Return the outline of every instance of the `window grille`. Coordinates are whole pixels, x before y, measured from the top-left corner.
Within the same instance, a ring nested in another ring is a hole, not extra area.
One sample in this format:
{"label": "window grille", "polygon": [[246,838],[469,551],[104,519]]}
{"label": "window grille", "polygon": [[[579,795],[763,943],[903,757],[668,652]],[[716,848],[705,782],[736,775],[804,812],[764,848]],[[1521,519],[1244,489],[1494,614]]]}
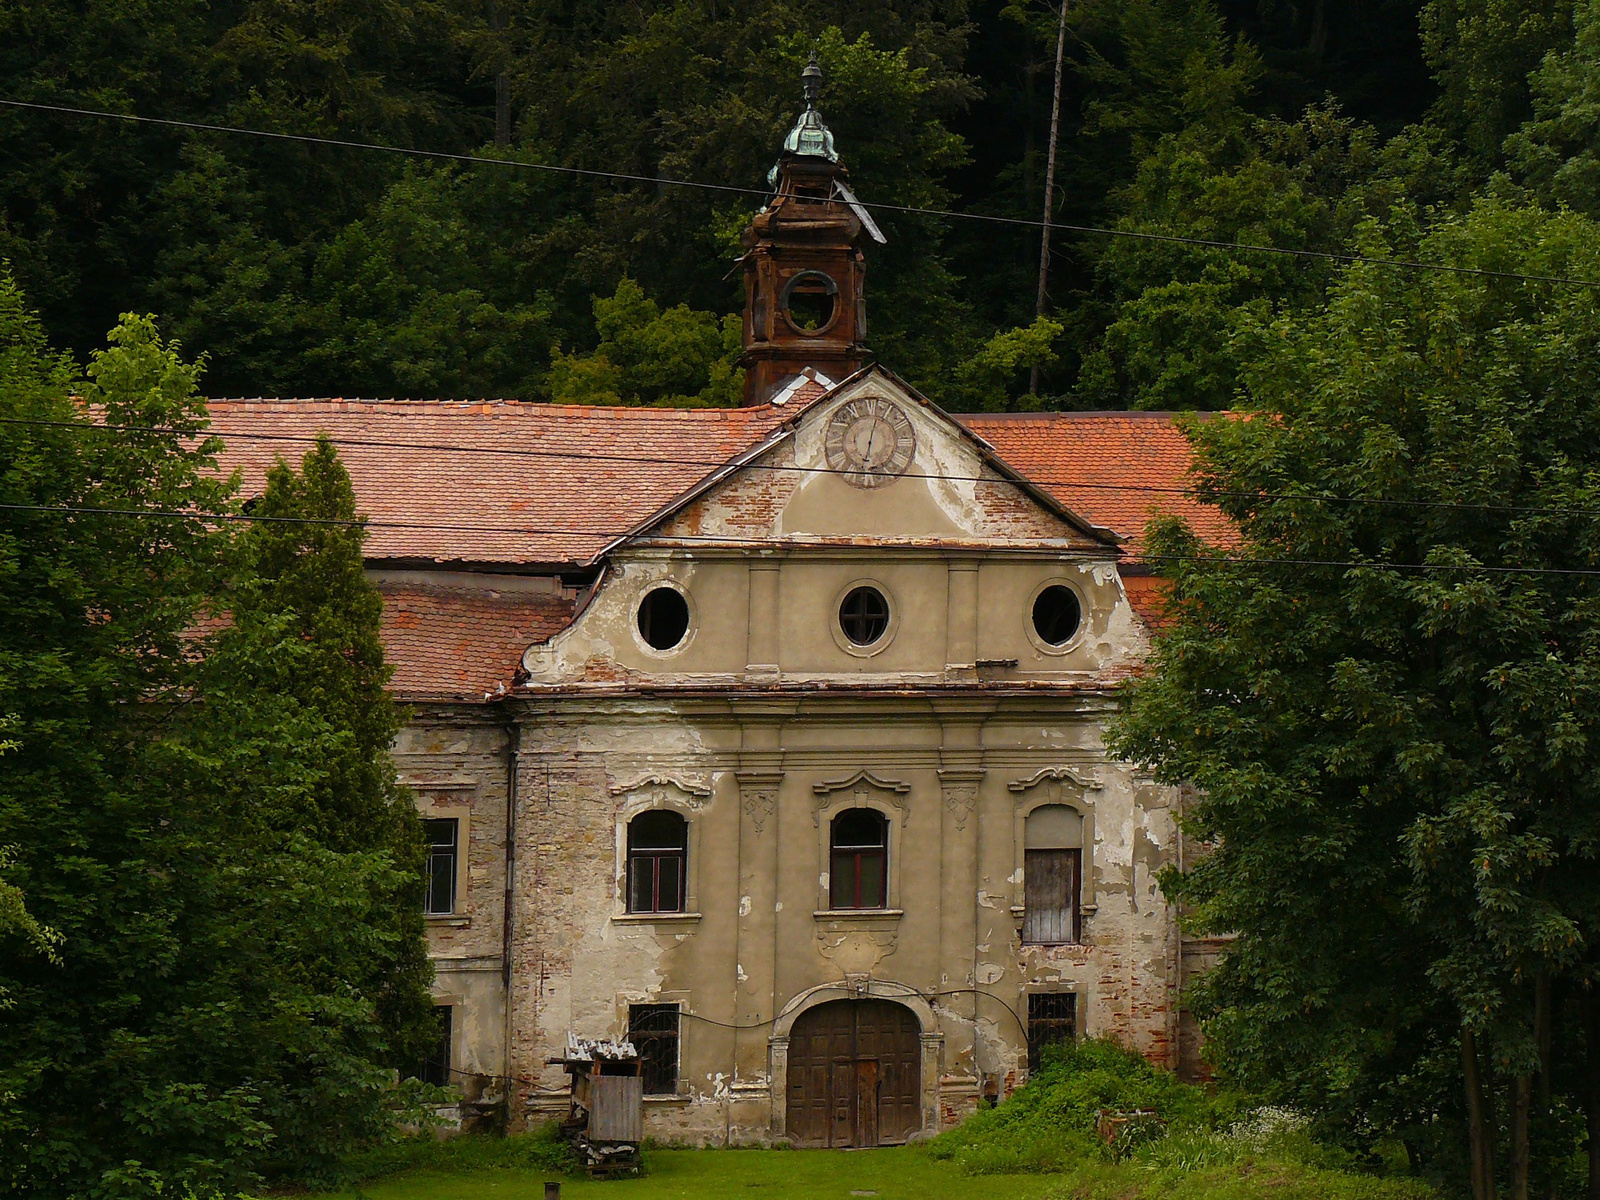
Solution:
{"label": "window grille", "polygon": [[456,886],[459,846],[459,821],[454,818],[431,818],[424,821],[425,835],[427,845],[425,913],[432,915],[453,914],[456,910]]}
{"label": "window grille", "polygon": [[887,906],[887,873],[888,823],[882,814],[871,808],[855,808],[841,813],[833,819],[831,826],[830,905],[833,909],[879,909]]}
{"label": "window grille", "polygon": [[654,810],[637,815],[628,825],[628,879],[627,910],[633,913],[671,913],[684,911],[686,885],[687,824],[684,818],[670,811]]}
{"label": "window grille", "polygon": [[1038,1070],[1041,1062],[1041,1051],[1048,1045],[1073,1043],[1077,1036],[1076,994],[1067,992],[1031,993],[1028,998],[1028,1047],[1030,1072]]}
{"label": "window grille", "polygon": [[663,1095],[676,1094],[678,1087],[680,1035],[680,1010],[677,1004],[637,1004],[629,1006],[629,1040],[640,1055],[644,1094]]}
{"label": "window grille", "polygon": [[861,586],[851,590],[842,601],[839,616],[841,629],[850,642],[859,646],[869,646],[877,642],[887,630],[889,622],[888,601],[880,591],[870,586]]}

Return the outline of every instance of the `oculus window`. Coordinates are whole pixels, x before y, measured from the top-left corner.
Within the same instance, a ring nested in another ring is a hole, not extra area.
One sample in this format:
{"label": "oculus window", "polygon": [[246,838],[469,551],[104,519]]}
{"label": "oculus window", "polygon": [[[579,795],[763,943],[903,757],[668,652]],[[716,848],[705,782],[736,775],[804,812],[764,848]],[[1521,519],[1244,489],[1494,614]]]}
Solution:
{"label": "oculus window", "polygon": [[830,824],[830,908],[835,909],[880,909],[886,907],[887,885],[888,821],[882,814],[872,808],[855,808],[839,813]]}
{"label": "oculus window", "polygon": [[836,312],[839,287],[831,277],[820,271],[809,270],[798,273],[787,282],[781,294],[780,302],[785,318],[797,332],[813,334],[826,330],[833,322]]}
{"label": "oculus window", "polygon": [[682,594],[672,587],[657,587],[648,592],[640,604],[637,616],[637,623],[640,635],[647,644],[658,651],[669,651],[682,643],[688,631],[690,620],[688,603]]}
{"label": "oculus window", "polygon": [[1075,636],[1081,623],[1081,605],[1075,592],[1067,586],[1056,584],[1044,588],[1035,598],[1031,615],[1034,629],[1039,638],[1049,646],[1063,646]]}
{"label": "oculus window", "polygon": [[855,646],[871,646],[884,636],[889,624],[889,604],[882,592],[872,586],[860,586],[850,590],[841,603],[839,614],[840,627],[846,638]]}
{"label": "oculus window", "polygon": [[427,849],[424,912],[429,915],[447,915],[456,912],[456,884],[459,849],[459,821],[454,818],[431,818],[423,820]]}
{"label": "oculus window", "polygon": [[675,913],[684,912],[688,822],[679,814],[664,810],[653,810],[636,815],[628,825],[627,842],[627,911],[631,913]]}
{"label": "oculus window", "polygon": [[648,1095],[669,1095],[677,1093],[679,1074],[680,1012],[677,1004],[634,1004],[629,1006],[629,1039],[639,1054],[644,1093]]}
{"label": "oculus window", "polygon": [[1075,809],[1064,805],[1044,805],[1028,813],[1025,826],[1024,861],[1024,916],[1021,939],[1025,944],[1056,945],[1080,942],[1079,898],[1081,885],[1083,818]]}

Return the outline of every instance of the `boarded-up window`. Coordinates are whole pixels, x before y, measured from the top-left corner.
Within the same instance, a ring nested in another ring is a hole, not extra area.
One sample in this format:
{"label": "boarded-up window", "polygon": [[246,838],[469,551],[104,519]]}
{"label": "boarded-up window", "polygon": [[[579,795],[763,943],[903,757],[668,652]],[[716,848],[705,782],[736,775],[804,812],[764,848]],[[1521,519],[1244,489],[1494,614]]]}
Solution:
{"label": "boarded-up window", "polygon": [[680,1010],[677,1004],[637,1004],[629,1006],[629,1039],[640,1055],[644,1094],[663,1095],[675,1094],[678,1089],[680,1025]]}
{"label": "boarded-up window", "polygon": [[654,810],[637,815],[628,825],[628,911],[634,913],[671,913],[684,911],[687,843],[687,822],[678,814],[663,810]]}
{"label": "boarded-up window", "polygon": [[1030,1072],[1038,1070],[1044,1047],[1055,1044],[1072,1043],[1076,1038],[1076,995],[1072,993],[1031,993],[1028,998],[1028,1043]]}
{"label": "boarded-up window", "polygon": [[1023,943],[1048,945],[1075,943],[1080,940],[1079,900],[1081,889],[1083,818],[1075,809],[1062,805],[1047,805],[1034,809],[1028,816],[1025,828],[1024,857],[1024,917],[1022,935]]}

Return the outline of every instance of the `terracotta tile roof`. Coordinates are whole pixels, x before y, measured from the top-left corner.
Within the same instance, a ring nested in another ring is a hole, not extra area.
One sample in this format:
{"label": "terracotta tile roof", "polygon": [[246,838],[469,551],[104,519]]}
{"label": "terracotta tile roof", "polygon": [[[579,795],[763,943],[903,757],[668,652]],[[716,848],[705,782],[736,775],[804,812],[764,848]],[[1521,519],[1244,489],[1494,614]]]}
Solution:
{"label": "terracotta tile roof", "polygon": [[[368,558],[536,565],[588,563],[613,539],[678,496],[722,463],[755,446],[823,391],[810,384],[783,407],[691,410],[570,406],[502,401],[212,400],[212,431],[226,440],[223,467],[243,469],[245,496],[260,492],[266,470],[279,455],[296,464],[319,431],[335,436],[362,510],[373,522],[366,550]],[[250,439],[249,434],[269,434],[273,440]]]}
{"label": "terracotta tile roof", "polygon": [[383,595],[382,636],[388,661],[396,667],[390,687],[404,697],[478,700],[501,684],[509,689],[527,646],[547,639],[571,621],[576,602],[570,592],[508,592],[435,586],[408,582],[381,581],[378,585]]}
{"label": "terracotta tile roof", "polygon": [[1129,560],[1137,560],[1147,520],[1153,515],[1170,513],[1183,517],[1203,539],[1224,545],[1232,542],[1232,529],[1219,511],[1179,492],[1189,485],[1190,446],[1169,413],[1123,412],[1082,412],[1078,413],[960,414],[954,418],[990,444],[1001,457],[1075,513],[1096,524],[1106,526],[1128,539],[1124,547]]}

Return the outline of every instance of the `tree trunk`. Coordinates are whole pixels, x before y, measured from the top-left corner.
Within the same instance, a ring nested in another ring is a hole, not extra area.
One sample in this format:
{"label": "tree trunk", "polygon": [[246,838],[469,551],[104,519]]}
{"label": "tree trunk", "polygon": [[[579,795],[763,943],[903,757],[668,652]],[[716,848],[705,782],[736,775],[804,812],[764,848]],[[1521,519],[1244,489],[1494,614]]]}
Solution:
{"label": "tree trunk", "polygon": [[1475,1035],[1463,1024],[1460,1039],[1460,1051],[1468,1119],[1470,1174],[1473,1200],[1494,1200],[1495,1192],[1492,1152],[1492,1130],[1488,1120],[1484,1086]]}
{"label": "tree trunk", "polygon": [[[1036,304],[1036,316],[1043,316],[1046,304],[1055,173],[1058,139],[1067,8],[1067,0],[1060,0],[1061,5],[1056,49],[1052,107],[1045,182],[1040,257]],[[1029,393],[1037,396],[1040,382],[1040,366],[1035,362],[1030,371]]]}
{"label": "tree trunk", "polygon": [[[1541,969],[1535,977],[1534,1035],[1538,1056],[1538,1084],[1535,1098],[1539,1115],[1547,1120],[1551,1117],[1553,1108],[1553,1036],[1555,1019],[1554,980],[1548,969]],[[1546,1200],[1557,1200],[1557,1173],[1551,1170],[1546,1189]]]}
{"label": "tree trunk", "polygon": [[1600,990],[1591,985],[1580,1000],[1587,1053],[1587,1087],[1584,1099],[1587,1115],[1588,1153],[1588,1200],[1600,1200]]}
{"label": "tree trunk", "polygon": [[1533,1091],[1533,1075],[1521,1072],[1513,1079],[1510,1121],[1511,1149],[1511,1200],[1530,1200],[1529,1182],[1530,1156],[1529,1126]]}

